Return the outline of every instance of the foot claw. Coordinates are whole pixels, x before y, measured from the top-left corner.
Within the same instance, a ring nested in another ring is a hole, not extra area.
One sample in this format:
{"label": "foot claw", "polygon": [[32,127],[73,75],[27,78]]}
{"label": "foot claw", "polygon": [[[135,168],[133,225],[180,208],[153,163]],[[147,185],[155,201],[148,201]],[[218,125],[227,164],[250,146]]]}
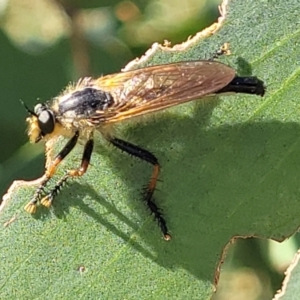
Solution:
{"label": "foot claw", "polygon": [[165,241],[170,241],[172,239],[171,235],[167,233],[166,235],[165,233],[163,237]]}
{"label": "foot claw", "polygon": [[46,207],[49,208],[50,208],[52,204],[52,201],[51,197],[47,196],[46,196],[41,200],[41,204]]}
{"label": "foot claw", "polygon": [[37,207],[36,203],[32,202],[29,202],[24,208],[28,213],[33,214],[36,212],[36,205]]}

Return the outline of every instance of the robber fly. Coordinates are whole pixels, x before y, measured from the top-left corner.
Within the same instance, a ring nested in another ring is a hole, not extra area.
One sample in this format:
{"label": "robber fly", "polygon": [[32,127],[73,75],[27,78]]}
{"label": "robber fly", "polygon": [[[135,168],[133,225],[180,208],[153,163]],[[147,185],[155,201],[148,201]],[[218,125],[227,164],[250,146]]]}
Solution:
{"label": "robber fly", "polygon": [[[160,165],[156,156],[149,151],[114,136],[109,129],[116,124],[126,120],[165,109],[170,107],[201,98],[205,96],[230,92],[237,93],[253,94],[263,96],[265,91],[264,83],[256,77],[237,77],[235,70],[225,64],[210,60],[201,60],[197,61],[187,61],[147,67],[135,70],[108,75],[97,79],[85,78],[81,80],[76,84],[70,86],[50,103],[37,104],[32,111],[24,104],[26,109],[31,116],[26,119],[29,125],[28,134],[31,142],[36,143],[42,140],[49,141],[60,136],[70,139],[63,148],[46,168],[43,181],[37,189],[32,199],[24,208],[30,213],[35,213],[38,201],[44,206],[50,207],[54,199],[68,179],[81,176],[86,172],[89,165],[94,145],[94,131],[99,131],[107,141],[117,148],[152,165],[153,171],[150,180],[143,193],[143,199],[159,224],[165,240],[171,239],[165,220],[162,215],[159,208],[154,201],[153,197],[160,170]],[[46,193],[45,188],[48,182],[53,176],[62,160],[70,153],[80,139],[86,140],[84,148],[81,164],[77,169],[70,170],[58,181],[53,189]]]}

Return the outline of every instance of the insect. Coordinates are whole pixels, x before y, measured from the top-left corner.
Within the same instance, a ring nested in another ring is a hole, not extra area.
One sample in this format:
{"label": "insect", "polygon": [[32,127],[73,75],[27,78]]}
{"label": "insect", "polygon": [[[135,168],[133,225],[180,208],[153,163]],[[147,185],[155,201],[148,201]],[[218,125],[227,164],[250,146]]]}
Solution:
{"label": "insect", "polygon": [[[106,140],[117,148],[152,165],[153,169],[151,178],[143,193],[143,199],[150,211],[156,219],[165,240],[171,239],[166,222],[159,208],[152,198],[155,190],[161,166],[156,156],[149,151],[119,138],[113,135],[110,130],[114,125],[123,121],[165,109],[170,107],[201,98],[208,95],[227,93],[227,92],[251,94],[263,96],[265,92],[264,82],[256,77],[237,77],[235,70],[220,62],[208,60],[199,60],[197,61],[186,61],[162,65],[151,66],[131,71],[118,73],[101,77],[97,79],[84,78],[74,85],[67,87],[65,91],[49,103],[37,104],[32,111],[24,104],[27,111],[30,115],[27,119],[28,125],[28,134],[31,142],[36,143],[42,140],[48,141],[59,136],[63,136],[70,139],[63,148],[46,168],[43,181],[37,189],[32,199],[24,208],[30,213],[35,213],[38,202],[47,207],[51,206],[58,193],[69,179],[82,176],[88,169],[94,145],[93,133],[98,130]],[[45,189],[46,185],[53,176],[62,160],[70,153],[80,139],[86,140],[80,167],[68,171],[48,193]]]}

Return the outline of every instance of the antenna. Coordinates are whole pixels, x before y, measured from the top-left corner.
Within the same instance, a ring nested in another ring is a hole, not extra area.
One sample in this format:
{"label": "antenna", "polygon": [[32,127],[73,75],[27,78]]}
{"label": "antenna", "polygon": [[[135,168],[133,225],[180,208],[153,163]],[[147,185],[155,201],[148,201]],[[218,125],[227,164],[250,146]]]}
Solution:
{"label": "antenna", "polygon": [[31,115],[34,115],[32,116],[38,117],[36,113],[28,108],[28,107],[21,99],[19,100],[21,103],[25,108],[27,112]]}

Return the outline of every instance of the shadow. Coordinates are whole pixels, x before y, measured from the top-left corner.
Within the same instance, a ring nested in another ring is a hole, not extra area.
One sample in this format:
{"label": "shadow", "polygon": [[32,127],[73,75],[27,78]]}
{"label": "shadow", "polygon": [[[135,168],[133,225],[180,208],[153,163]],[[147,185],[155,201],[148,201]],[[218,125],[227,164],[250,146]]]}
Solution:
{"label": "shadow", "polygon": [[[66,187],[63,191],[62,197],[57,197],[55,202],[53,204],[53,208],[52,212],[56,217],[60,219],[64,219],[69,212],[71,206],[79,209],[85,214],[89,216],[95,220],[100,225],[106,227],[110,233],[117,236],[126,242],[130,242],[131,246],[133,246],[137,251],[142,252],[144,256],[149,258],[154,259],[154,256],[148,251],[142,248],[138,243],[131,239],[130,235],[123,232],[119,229],[113,224],[107,220],[106,216],[112,214],[117,217],[119,221],[126,224],[135,231],[137,231],[139,227],[123,214],[113,205],[108,201],[101,197],[91,186],[85,185],[75,181],[74,181]],[[108,213],[101,214],[82,201],[82,199],[86,198],[87,194],[91,200],[99,203]],[[47,210],[47,214],[51,212],[49,210],[44,208],[43,211]],[[76,192],[76,197],[74,197],[74,189]]]}
{"label": "shadow", "polygon": [[[147,183],[151,174],[151,166],[120,152],[112,147],[97,146],[93,161],[108,159],[113,172],[128,188],[123,199],[114,199],[114,192],[117,187],[112,183],[105,183],[106,193],[94,190],[92,182],[86,184],[74,182],[63,190],[63,200],[57,198],[53,210],[57,218],[64,218],[72,205],[77,207],[115,235],[128,242],[138,251],[158,264],[168,269],[183,268],[201,280],[214,282],[214,270],[222,256],[223,249],[233,236],[272,238],[276,240],[281,240],[292,234],[299,227],[299,212],[294,208],[299,206],[300,192],[299,178],[300,166],[299,123],[282,123],[277,121],[265,122],[251,121],[233,125],[221,124],[214,127],[210,127],[211,114],[219,100],[214,98],[207,101],[196,103],[183,109],[192,109],[194,116],[169,112],[153,119],[145,124],[138,123],[133,126],[129,125],[123,133],[117,136],[127,140],[153,152],[158,158],[163,167],[155,196],[156,203],[162,208],[173,238],[171,242],[164,242],[159,237],[159,230],[155,222],[148,222],[148,214],[143,203],[140,199],[140,191],[142,186]],[[151,247],[153,251],[149,251],[137,241],[132,238],[132,233],[126,233],[110,222],[105,214],[101,214],[82,201],[87,195],[91,200],[101,204],[110,215],[115,215],[120,223],[124,223],[141,237],[144,242]],[[121,201],[140,217],[140,222],[135,222],[124,214],[113,204]],[[101,180],[105,174],[97,171],[94,165],[90,171]],[[257,102],[262,100],[257,96]]]}
{"label": "shadow", "polygon": [[[299,226],[298,212],[294,209],[299,206],[300,190],[298,179],[300,160],[298,154],[300,150],[299,137],[299,123],[282,123],[277,121],[262,123],[251,122],[240,124],[219,126],[212,129],[206,129],[210,118],[210,114],[217,100],[212,100],[200,109],[196,109],[193,117],[176,117],[171,121],[169,117],[156,118],[146,125],[137,125],[126,131],[126,140],[141,146],[155,153],[162,165],[161,181],[155,194],[156,203],[162,208],[173,238],[169,244],[158,240],[154,222],[143,224],[144,229],[138,232],[148,244],[155,248],[156,257],[155,262],[166,268],[184,268],[200,279],[212,282],[214,275],[213,271],[221,257],[223,248],[233,236],[254,236],[282,240],[293,233]],[[144,163],[138,163],[127,155],[113,151],[104,153],[102,149],[101,155],[106,155],[113,164],[113,169],[128,186],[128,205],[140,215],[142,221],[147,215],[143,202],[138,203],[140,189],[149,179],[152,167]]]}
{"label": "shadow", "polygon": [[238,67],[236,71],[237,71],[237,75],[238,74],[241,76],[247,76],[252,75],[252,68],[250,63],[243,58],[242,57],[238,57],[237,60],[237,65]]}

